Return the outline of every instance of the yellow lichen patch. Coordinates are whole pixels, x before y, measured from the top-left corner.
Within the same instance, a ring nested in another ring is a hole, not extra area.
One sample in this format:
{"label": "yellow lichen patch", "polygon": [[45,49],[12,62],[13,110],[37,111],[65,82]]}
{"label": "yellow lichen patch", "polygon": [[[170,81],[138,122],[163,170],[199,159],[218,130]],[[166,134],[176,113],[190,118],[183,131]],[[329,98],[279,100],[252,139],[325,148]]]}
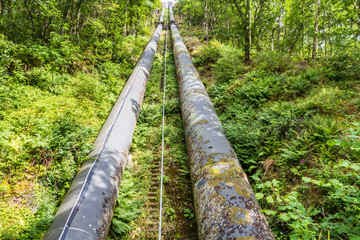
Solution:
{"label": "yellow lichen patch", "polygon": [[236,164],[229,162],[228,162],[220,166],[219,164],[209,169],[210,174],[212,177],[208,179],[208,184],[213,187],[217,186],[222,181],[225,185],[233,187],[236,192],[240,195],[245,197],[249,199],[251,199],[251,191],[250,191],[248,186],[244,180],[243,182],[242,174],[238,167],[237,169],[235,165]]}
{"label": "yellow lichen patch", "polygon": [[[196,124],[196,125],[200,125],[209,124],[209,121],[207,120],[201,120],[201,121]],[[208,139],[207,141],[209,141]],[[206,144],[206,141],[205,142]]]}
{"label": "yellow lichen patch", "polygon": [[[204,159],[207,159],[206,166],[218,165],[219,164],[228,162],[228,158],[231,157],[229,154],[219,153],[213,153],[209,155]],[[218,155],[223,157],[218,157],[216,159],[216,156],[219,156]],[[217,161],[216,162],[213,160],[217,159]]]}
{"label": "yellow lichen patch", "polygon": [[[240,209],[237,207],[233,207],[228,210],[229,214],[229,218],[232,223],[235,223],[241,225],[245,225],[250,223],[251,219],[249,213],[243,209]],[[243,219],[243,214],[246,217],[244,218]],[[238,211],[240,210],[240,212]]]}
{"label": "yellow lichen patch", "polygon": [[185,96],[192,94],[198,94],[207,95],[207,93],[203,90],[198,89],[194,89],[194,90],[187,91],[184,95]]}
{"label": "yellow lichen patch", "polygon": [[256,238],[252,236],[247,236],[249,237],[237,237],[236,240],[258,240]]}
{"label": "yellow lichen patch", "polygon": [[242,181],[237,181],[235,185],[234,183],[233,186],[236,192],[240,194],[240,195],[245,197],[249,199],[251,199],[251,192],[249,190],[248,186]]}

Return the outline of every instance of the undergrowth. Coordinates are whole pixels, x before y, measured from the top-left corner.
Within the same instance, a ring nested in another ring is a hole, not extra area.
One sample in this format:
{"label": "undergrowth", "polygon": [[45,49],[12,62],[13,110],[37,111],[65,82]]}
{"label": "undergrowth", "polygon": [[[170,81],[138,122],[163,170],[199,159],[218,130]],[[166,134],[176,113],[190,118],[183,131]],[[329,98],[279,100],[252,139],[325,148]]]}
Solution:
{"label": "undergrowth", "polygon": [[128,47],[120,49],[113,58],[105,54],[99,45],[96,52],[88,49],[83,49],[64,38],[55,34],[47,46],[32,44],[15,44],[0,34],[0,239],[40,239],[53,220],[56,211],[70,185],[73,178],[92,147],[95,138],[131,72],[143,47],[146,43],[147,38],[130,36],[124,40],[123,45]]}
{"label": "undergrowth", "polygon": [[[277,239],[360,239],[360,197],[359,192],[360,180],[359,176],[360,166],[359,157],[360,151],[359,112],[360,108],[359,91],[359,68],[358,53],[337,56],[316,65],[294,59],[284,53],[265,52],[257,55],[249,66],[238,62],[243,58],[243,53],[232,46],[213,40],[207,45],[202,45],[193,51],[193,57],[223,125],[225,133],[232,145],[242,166],[249,176],[253,189],[273,232]],[[191,34],[185,30],[183,34]]]}

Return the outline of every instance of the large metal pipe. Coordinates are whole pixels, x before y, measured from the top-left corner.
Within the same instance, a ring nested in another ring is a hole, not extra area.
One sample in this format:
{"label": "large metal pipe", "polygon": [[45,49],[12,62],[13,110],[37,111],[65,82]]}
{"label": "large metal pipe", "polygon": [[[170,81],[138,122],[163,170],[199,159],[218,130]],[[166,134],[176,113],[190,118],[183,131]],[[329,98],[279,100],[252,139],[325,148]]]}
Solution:
{"label": "large metal pipe", "polygon": [[199,238],[208,240],[215,239],[246,239],[275,239],[266,220],[260,211],[260,207],[255,197],[248,180],[230,144],[223,133],[221,124],[208,95],[200,79],[186,47],[183,42],[175,24],[171,24],[172,37],[182,112],[190,168]]}
{"label": "large metal pipe", "polygon": [[173,8],[171,7],[169,7],[169,15],[170,23],[175,23],[175,20],[173,12]]}
{"label": "large metal pipe", "polygon": [[164,24],[165,8],[166,10],[165,5],[166,4],[164,4],[162,12],[160,17],[160,21],[158,21],[162,24]]}
{"label": "large metal pipe", "polygon": [[47,231],[44,237],[45,240],[61,239],[72,240],[85,240],[106,239],[107,234],[109,229],[117,197],[122,174],[127,160],[134,130],[147,83],[160,36],[163,26],[159,24],[151,40],[148,44],[123,90],[101,130],[101,131],[95,142],[95,147],[89,156],[91,160],[84,165],[73,181],[70,188],[58,210],[55,216],[55,220]]}

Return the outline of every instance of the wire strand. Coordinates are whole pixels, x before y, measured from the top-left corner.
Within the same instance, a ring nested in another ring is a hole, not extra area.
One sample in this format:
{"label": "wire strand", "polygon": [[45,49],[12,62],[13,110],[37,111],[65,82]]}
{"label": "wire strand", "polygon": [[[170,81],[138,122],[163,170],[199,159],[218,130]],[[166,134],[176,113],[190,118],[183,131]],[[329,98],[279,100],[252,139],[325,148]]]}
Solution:
{"label": "wire strand", "polygon": [[166,76],[167,70],[166,72],[167,55],[166,57],[167,51],[167,30],[168,32],[167,20],[165,20],[165,27],[166,25],[165,32],[165,44],[164,57],[165,55],[164,62],[165,60],[164,67],[164,77],[163,96],[163,107],[162,126],[162,145],[161,164],[161,173],[160,192],[160,198],[159,217],[159,240],[161,240],[162,231],[161,226],[162,228],[162,210],[163,190],[163,183],[164,163],[164,139],[165,117],[165,111],[166,91]]}

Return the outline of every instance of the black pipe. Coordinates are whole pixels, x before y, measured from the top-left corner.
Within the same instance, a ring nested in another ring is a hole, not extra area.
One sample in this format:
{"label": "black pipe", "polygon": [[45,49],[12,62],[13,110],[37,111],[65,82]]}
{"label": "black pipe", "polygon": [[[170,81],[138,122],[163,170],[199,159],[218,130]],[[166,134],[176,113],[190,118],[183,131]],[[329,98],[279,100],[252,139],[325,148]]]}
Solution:
{"label": "black pipe", "polygon": [[208,240],[217,239],[254,239],[269,240],[274,238],[266,219],[260,211],[260,207],[257,201],[246,176],[231,146],[223,132],[221,124],[208,95],[201,81],[194,65],[175,24],[171,24],[173,48],[176,66],[180,98],[191,177],[199,238]]}
{"label": "black pipe", "polygon": [[164,20],[165,10],[165,3],[160,17],[160,21],[158,21],[162,24],[164,24]]}
{"label": "black pipe", "polygon": [[55,220],[45,234],[44,240],[64,239],[69,240],[85,240],[106,239],[109,229],[119,189],[121,179],[127,160],[134,130],[147,83],[160,36],[163,26],[159,24],[151,40],[148,44],[137,64],[133,72],[113,108],[95,142],[95,147],[89,156],[91,160],[84,165],[73,181],[69,190],[59,208],[55,216]]}

